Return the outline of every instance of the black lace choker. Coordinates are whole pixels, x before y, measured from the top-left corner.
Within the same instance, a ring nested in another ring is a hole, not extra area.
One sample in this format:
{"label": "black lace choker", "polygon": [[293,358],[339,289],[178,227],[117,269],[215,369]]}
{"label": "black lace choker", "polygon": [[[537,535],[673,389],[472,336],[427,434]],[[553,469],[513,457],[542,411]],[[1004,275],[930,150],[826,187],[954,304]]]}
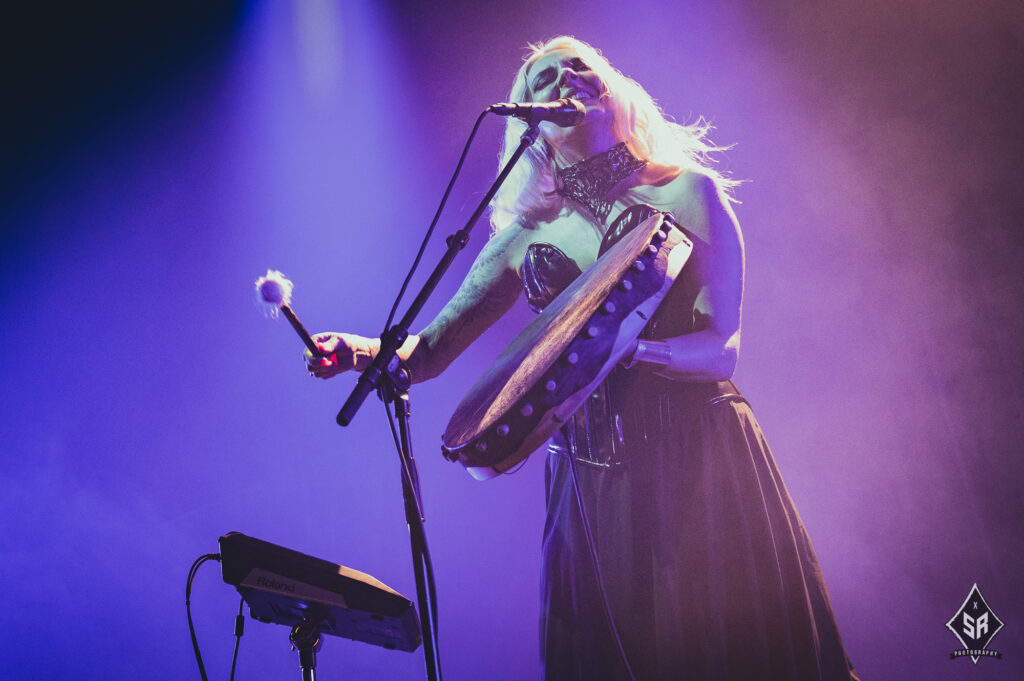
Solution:
{"label": "black lace choker", "polygon": [[599,222],[604,223],[614,203],[606,198],[609,191],[625,179],[647,165],[647,161],[635,158],[628,149],[626,143],[622,142],[608,150],[557,171],[560,182],[558,193],[586,207]]}

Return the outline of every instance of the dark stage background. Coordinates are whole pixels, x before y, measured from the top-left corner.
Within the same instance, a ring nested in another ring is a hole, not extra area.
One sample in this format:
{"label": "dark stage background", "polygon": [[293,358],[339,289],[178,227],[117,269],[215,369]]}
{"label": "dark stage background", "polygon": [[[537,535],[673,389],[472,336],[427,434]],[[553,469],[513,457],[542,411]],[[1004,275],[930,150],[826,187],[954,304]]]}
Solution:
{"label": "dark stage background", "polygon": [[[253,301],[252,280],[272,266],[296,282],[295,308],[310,328],[376,333],[478,111],[505,98],[526,43],[569,32],[593,43],[680,119],[712,118],[719,143],[736,143],[721,166],[747,183],[736,192],[749,255],[744,345],[736,380],[751,399],[817,549],[848,650],[863,679],[1024,679],[1021,420],[1021,119],[1024,6],[1018,1],[616,1],[484,3],[298,0],[283,2],[86,5],[43,3],[5,21],[0,349],[2,482],[0,494],[0,662],[7,678],[197,678],[182,605],[187,566],[233,529],[366,571],[410,597],[415,596],[394,457],[381,409],[371,401],[348,430],[332,422],[354,379],[311,381],[299,361],[301,346],[285,323],[264,319]],[[529,315],[523,304],[440,379],[413,389],[414,429],[441,603],[441,641],[447,679],[539,679],[536,630],[543,459],[535,456],[518,474],[479,484],[438,455],[439,434],[462,394]],[[197,577],[192,606],[208,667],[217,679],[228,675],[237,597],[210,565]],[[331,638],[319,658],[322,679],[422,679],[422,657]],[[959,644],[945,626],[975,582],[1005,626],[991,644],[1005,659],[948,659]],[[298,676],[285,627],[248,622],[239,657],[239,679]],[[440,230],[460,227],[493,176],[500,123],[486,122]],[[427,312],[435,313],[473,259],[465,253]]]}

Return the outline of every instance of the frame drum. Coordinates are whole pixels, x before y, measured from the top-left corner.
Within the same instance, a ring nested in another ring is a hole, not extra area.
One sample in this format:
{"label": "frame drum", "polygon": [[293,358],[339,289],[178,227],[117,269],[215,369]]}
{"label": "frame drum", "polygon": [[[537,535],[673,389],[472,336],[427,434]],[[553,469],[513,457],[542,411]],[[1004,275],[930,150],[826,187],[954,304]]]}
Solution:
{"label": "frame drum", "polygon": [[634,346],[635,341],[657,309],[693,251],[693,245],[668,213],[656,212],[625,235],[554,300],[511,342],[459,404],[442,437],[442,452],[448,460],[460,462],[475,479],[486,480],[506,472],[542,445],[573,413]]}

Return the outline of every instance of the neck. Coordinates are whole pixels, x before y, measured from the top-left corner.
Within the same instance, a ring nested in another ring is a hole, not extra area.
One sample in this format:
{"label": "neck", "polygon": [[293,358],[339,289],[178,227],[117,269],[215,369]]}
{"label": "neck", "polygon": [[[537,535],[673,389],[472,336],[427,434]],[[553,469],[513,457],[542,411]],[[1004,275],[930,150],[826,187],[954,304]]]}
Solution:
{"label": "neck", "polygon": [[639,182],[638,172],[647,165],[647,161],[637,159],[629,151],[624,143],[618,143],[579,162],[564,166],[557,171],[558,193],[574,201],[585,208],[600,222],[604,222],[615,200],[616,193]]}
{"label": "neck", "polygon": [[584,123],[568,129],[556,139],[549,140],[556,153],[556,160],[560,166],[570,165],[606,151],[610,149],[620,142],[614,135],[609,125],[588,125]]}

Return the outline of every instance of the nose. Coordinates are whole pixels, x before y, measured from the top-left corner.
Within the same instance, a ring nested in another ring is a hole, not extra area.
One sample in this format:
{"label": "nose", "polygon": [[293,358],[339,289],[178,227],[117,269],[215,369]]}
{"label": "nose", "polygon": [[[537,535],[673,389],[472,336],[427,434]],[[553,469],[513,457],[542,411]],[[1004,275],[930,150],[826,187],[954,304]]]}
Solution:
{"label": "nose", "polygon": [[570,67],[566,67],[561,73],[559,80],[559,87],[563,87],[567,84],[573,84],[578,83],[582,80],[578,73]]}

